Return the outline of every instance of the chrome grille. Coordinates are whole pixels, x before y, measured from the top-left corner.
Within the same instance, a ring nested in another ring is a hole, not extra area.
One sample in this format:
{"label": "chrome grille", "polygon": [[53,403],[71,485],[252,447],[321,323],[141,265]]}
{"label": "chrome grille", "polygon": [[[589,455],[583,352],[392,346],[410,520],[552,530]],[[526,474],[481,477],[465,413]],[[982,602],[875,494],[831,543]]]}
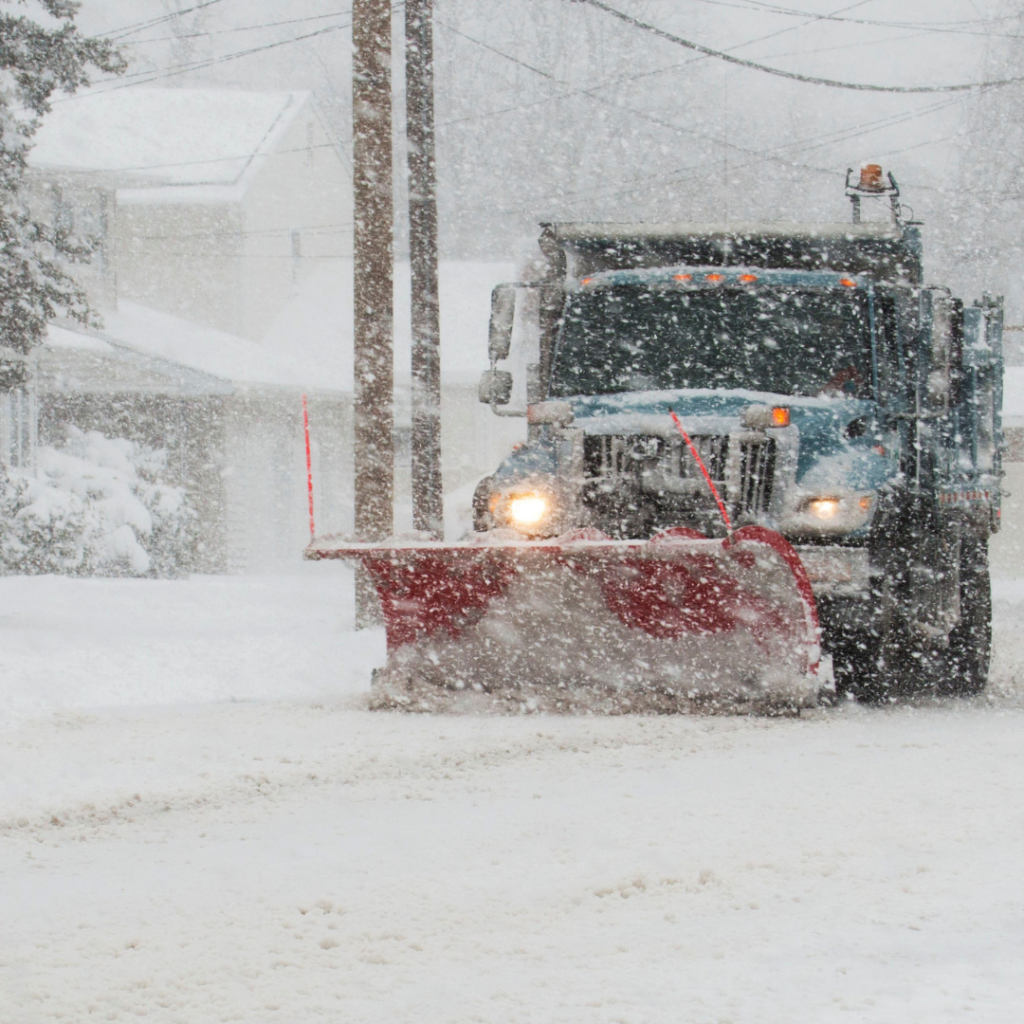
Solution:
{"label": "chrome grille", "polygon": [[[670,490],[675,490],[672,483],[699,482],[701,488],[705,487],[703,476],[692,455],[681,439],[644,435],[589,435],[584,437],[584,473],[591,480],[612,479],[624,476],[643,476],[649,478],[653,475]],[[697,435],[690,438],[719,490],[724,489],[728,462],[729,440],[727,435]]]}
{"label": "chrome grille", "polygon": [[736,497],[738,512],[749,514],[766,513],[769,508],[772,494],[776,457],[776,441],[772,438],[758,439],[743,439],[739,441],[740,461],[740,482],[739,493]]}

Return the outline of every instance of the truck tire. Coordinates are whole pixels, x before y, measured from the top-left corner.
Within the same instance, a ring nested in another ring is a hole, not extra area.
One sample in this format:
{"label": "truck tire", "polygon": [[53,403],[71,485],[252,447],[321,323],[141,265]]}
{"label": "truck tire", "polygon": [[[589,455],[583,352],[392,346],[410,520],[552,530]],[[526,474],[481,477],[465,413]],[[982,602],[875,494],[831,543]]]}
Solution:
{"label": "truck tire", "polygon": [[854,691],[858,700],[869,703],[877,703],[914,695],[928,688],[927,677],[927,655],[919,639],[912,635],[909,629],[902,620],[897,619],[890,624],[884,635],[877,640],[876,655],[873,665],[861,677]]}
{"label": "truck tire", "polygon": [[878,671],[878,639],[866,630],[851,630],[837,629],[829,646],[832,655],[835,684],[834,700],[839,701],[850,695],[858,697]]}
{"label": "truck tire", "polygon": [[940,663],[936,681],[936,689],[940,694],[962,697],[974,696],[982,692],[987,683],[991,654],[992,631],[991,626],[992,601],[987,546],[987,539],[964,537],[961,543],[960,588],[960,622],[950,635],[949,644]]}

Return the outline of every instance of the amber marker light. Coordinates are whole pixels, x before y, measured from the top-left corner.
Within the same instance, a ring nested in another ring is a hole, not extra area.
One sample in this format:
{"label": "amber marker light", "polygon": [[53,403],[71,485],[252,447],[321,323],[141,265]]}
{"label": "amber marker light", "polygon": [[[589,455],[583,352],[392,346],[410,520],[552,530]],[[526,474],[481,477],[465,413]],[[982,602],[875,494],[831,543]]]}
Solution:
{"label": "amber marker light", "polygon": [[787,427],[790,423],[790,409],[787,407],[774,407],[771,411],[772,427]]}
{"label": "amber marker light", "polygon": [[683,273],[674,275],[674,280],[681,281],[688,281],[692,280],[692,274],[687,274]]}
{"label": "amber marker light", "polygon": [[862,510],[866,512],[870,510],[872,503],[872,498],[869,496],[862,496],[859,501],[859,505]]}
{"label": "amber marker light", "polygon": [[587,285],[591,284],[593,279],[589,277],[581,280],[581,285]]}
{"label": "amber marker light", "polygon": [[857,288],[857,282],[853,279],[844,277],[839,280],[839,283],[843,286],[849,288]]}
{"label": "amber marker light", "polygon": [[707,281],[716,283],[724,280],[724,275],[720,274],[713,273],[707,274],[705,278]]}
{"label": "amber marker light", "polygon": [[753,274],[743,274],[738,277],[739,282],[746,283],[753,283],[758,280],[757,276]]}

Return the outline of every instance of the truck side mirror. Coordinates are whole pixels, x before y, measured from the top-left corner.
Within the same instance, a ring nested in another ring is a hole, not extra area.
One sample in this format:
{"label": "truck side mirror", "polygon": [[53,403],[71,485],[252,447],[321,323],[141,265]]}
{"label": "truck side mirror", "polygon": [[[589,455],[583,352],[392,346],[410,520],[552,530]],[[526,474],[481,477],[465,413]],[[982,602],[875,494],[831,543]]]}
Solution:
{"label": "truck side mirror", "polygon": [[511,372],[500,370],[491,370],[483,372],[480,382],[478,392],[479,401],[484,404],[501,406],[508,405],[511,399],[513,384],[513,376]]}
{"label": "truck side mirror", "polygon": [[492,292],[488,350],[489,358],[492,364],[508,358],[510,352],[516,300],[516,286],[507,284],[496,286]]}

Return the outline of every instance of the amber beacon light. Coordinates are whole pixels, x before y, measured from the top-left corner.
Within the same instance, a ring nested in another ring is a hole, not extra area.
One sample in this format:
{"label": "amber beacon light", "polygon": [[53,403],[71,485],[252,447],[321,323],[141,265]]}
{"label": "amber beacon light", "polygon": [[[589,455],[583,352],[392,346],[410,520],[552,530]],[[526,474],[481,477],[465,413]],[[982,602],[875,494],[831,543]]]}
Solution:
{"label": "amber beacon light", "polygon": [[860,173],[859,187],[862,191],[871,192],[881,192],[885,191],[885,186],[882,175],[883,173],[881,165],[872,163],[861,166]]}

